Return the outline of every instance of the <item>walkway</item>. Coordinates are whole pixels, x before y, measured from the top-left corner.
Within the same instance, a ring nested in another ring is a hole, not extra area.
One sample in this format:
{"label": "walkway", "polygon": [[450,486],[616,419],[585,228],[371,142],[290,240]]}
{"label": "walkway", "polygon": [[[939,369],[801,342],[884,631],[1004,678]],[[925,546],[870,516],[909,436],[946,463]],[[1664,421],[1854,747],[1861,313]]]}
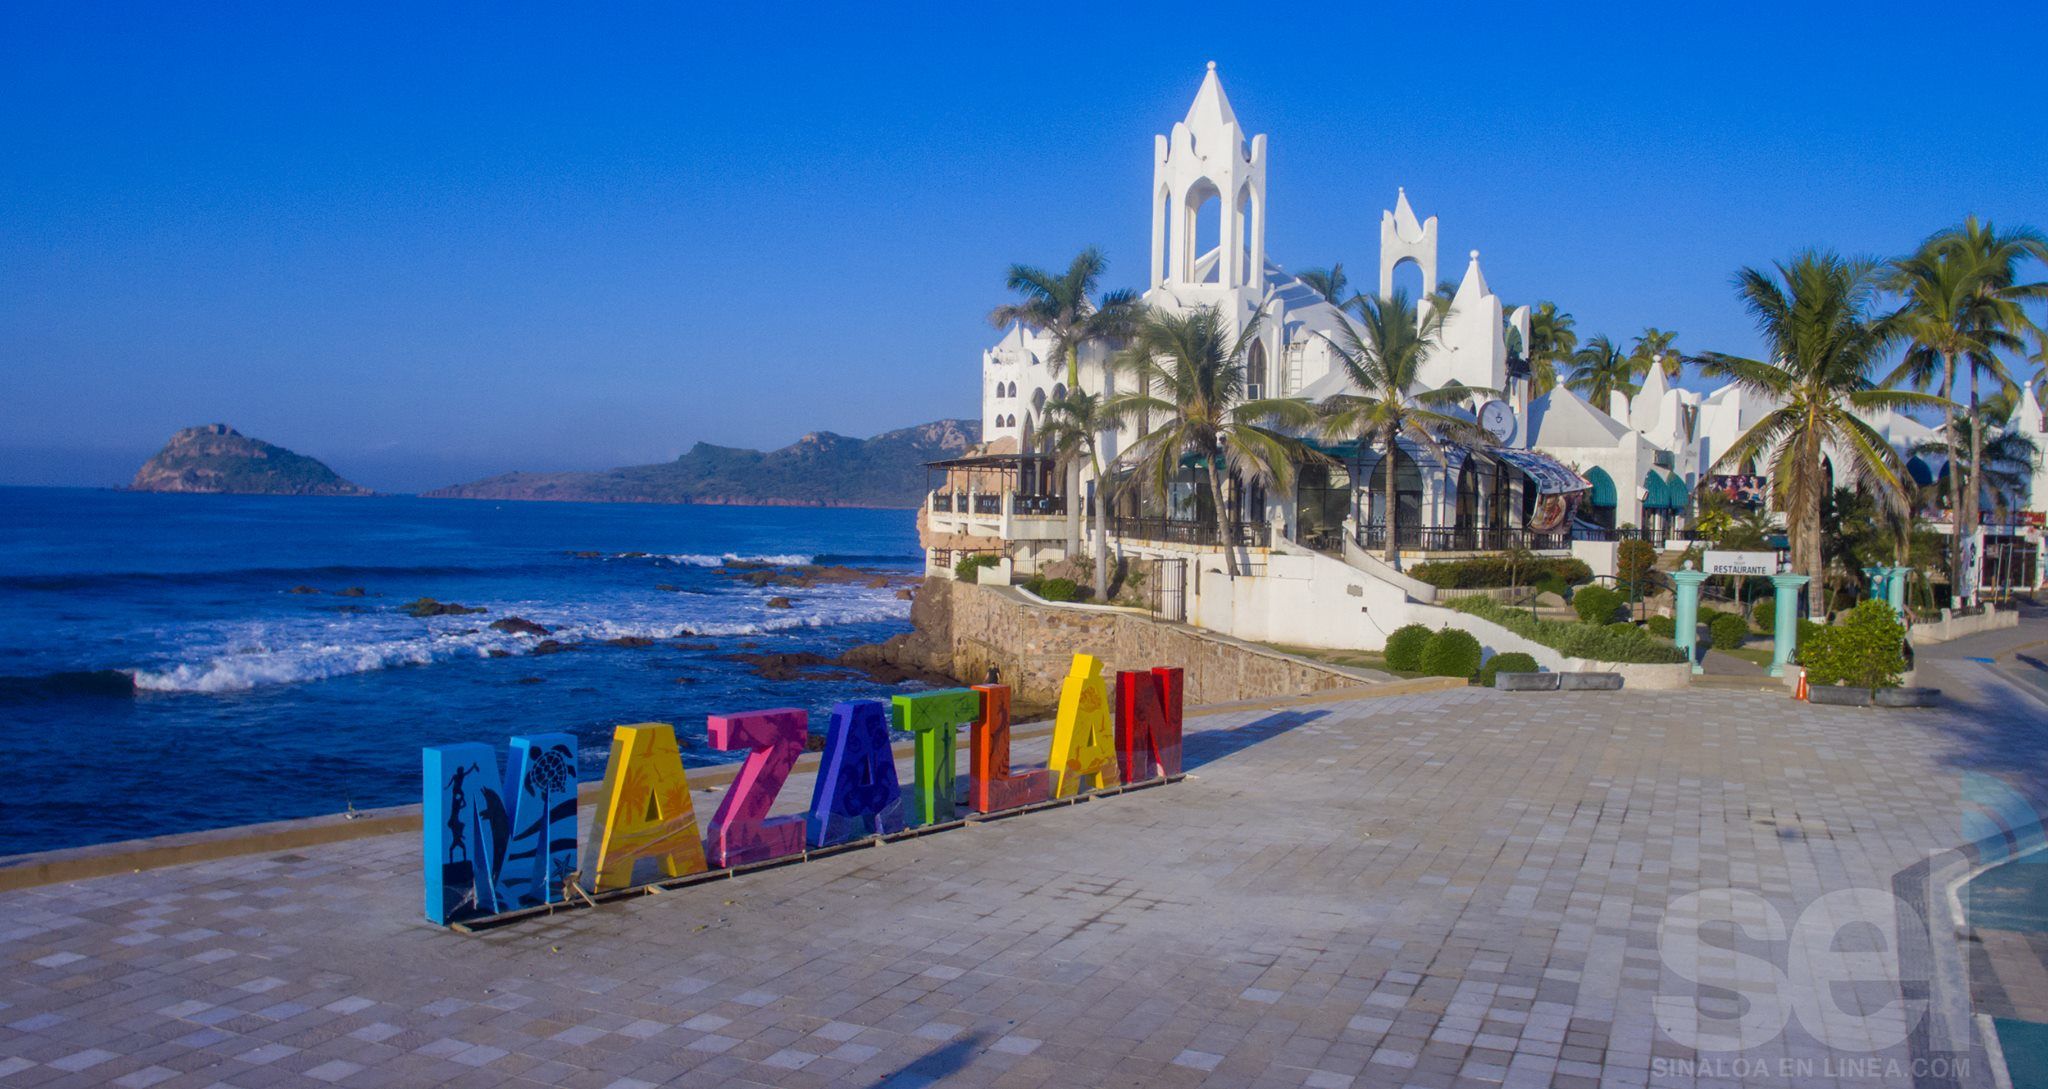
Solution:
{"label": "walkway", "polygon": [[[1932,713],[1813,707],[1767,692],[1503,694],[1479,689],[1237,710],[1191,719],[1187,782],[464,937],[420,921],[417,843],[391,837],[0,894],[0,1086],[748,1086],[1533,1086],[1797,1084],[1893,1085],[1944,1036],[1892,1043],[1862,1020],[1819,1041],[1802,1016],[1736,1052],[1694,1051],[1659,1025],[1657,1000],[1699,1001],[1692,1022],[1741,1012],[1725,993],[1694,984],[1734,962],[1710,948],[1688,972],[1658,931],[1676,897],[1728,887],[1762,896],[1788,925],[1830,891],[1868,889],[1926,899],[1961,836],[1965,783],[1994,781],[2027,799],[2048,799],[2041,705],[1999,678],[1975,682],[1958,644],[1924,665],[1961,699]],[[1958,950],[1940,921],[1932,945],[1899,926],[1911,973]],[[1896,984],[1829,992],[1854,1012],[1894,1004]],[[1740,947],[1784,973],[1788,947],[1753,930]],[[1961,1085],[1989,1085],[1983,1053],[1964,1040]]]}

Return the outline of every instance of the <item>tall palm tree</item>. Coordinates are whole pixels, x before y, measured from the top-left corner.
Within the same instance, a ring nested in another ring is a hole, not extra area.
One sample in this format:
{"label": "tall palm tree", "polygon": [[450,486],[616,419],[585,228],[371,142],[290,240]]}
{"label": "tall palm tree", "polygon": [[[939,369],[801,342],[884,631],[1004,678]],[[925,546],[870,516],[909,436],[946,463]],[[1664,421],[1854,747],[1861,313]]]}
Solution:
{"label": "tall palm tree", "polygon": [[1417,381],[1422,365],[1439,344],[1448,307],[1442,299],[1433,299],[1421,315],[1405,293],[1397,291],[1391,298],[1360,297],[1358,324],[1342,318],[1338,339],[1319,334],[1331,346],[1354,391],[1329,395],[1319,406],[1322,434],[1335,441],[1378,441],[1385,446],[1382,503],[1386,524],[1385,558],[1391,565],[1398,562],[1396,483],[1397,441],[1405,437],[1430,449],[1445,464],[1441,443],[1445,438],[1479,445],[1488,441],[1482,429],[1469,419],[1439,411],[1488,391],[1454,384],[1427,390]]}
{"label": "tall palm tree", "polygon": [[1531,311],[1530,334],[1527,356],[1531,366],[1533,394],[1539,396],[1549,392],[1558,382],[1558,366],[1568,363],[1577,347],[1575,320],[1569,313],[1560,310],[1554,302],[1546,301],[1537,304]]}
{"label": "tall palm tree", "polygon": [[1297,278],[1333,305],[1341,306],[1345,305],[1344,295],[1350,283],[1339,261],[1327,269],[1308,269],[1298,273]]}
{"label": "tall palm tree", "polygon": [[1106,410],[1107,399],[1084,390],[1070,390],[1063,399],[1045,405],[1040,434],[1050,442],[1062,462],[1078,462],[1085,459],[1097,484],[1093,518],[1095,536],[1092,585],[1096,602],[1106,601],[1108,593],[1109,539],[1107,512],[1111,501],[1109,476],[1105,473],[1100,454],[1100,435],[1117,427],[1117,421]]}
{"label": "tall palm tree", "polygon": [[1147,309],[1117,365],[1134,376],[1130,391],[1112,397],[1105,411],[1121,421],[1144,415],[1165,418],[1166,422],[1138,440],[1125,456],[1162,499],[1187,454],[1199,458],[1204,466],[1227,571],[1234,579],[1238,570],[1223,490],[1224,468],[1246,486],[1268,482],[1284,488],[1292,484],[1296,462],[1322,458],[1298,439],[1269,426],[1304,427],[1313,422],[1314,412],[1301,398],[1246,399],[1246,355],[1264,321],[1263,311],[1255,314],[1234,337],[1217,307],[1207,306],[1180,313]]}
{"label": "tall palm tree", "polygon": [[1633,361],[1605,336],[1595,336],[1572,355],[1573,368],[1565,382],[1566,387],[1579,393],[1603,413],[1612,411],[1612,394],[1619,392],[1630,398],[1641,388],[1631,381],[1636,372]]}
{"label": "tall palm tree", "polygon": [[1823,606],[1823,559],[1820,543],[1821,506],[1830,485],[1823,450],[1831,447],[1841,454],[1836,476],[1868,484],[1885,507],[1904,503],[1906,474],[1896,450],[1859,415],[1878,409],[1950,406],[1948,401],[1922,393],[1877,388],[1870,376],[1889,346],[1886,324],[1872,316],[1878,269],[1873,262],[1810,249],[1775,265],[1775,274],[1745,267],[1733,279],[1737,294],[1756,322],[1773,363],[1713,352],[1697,357],[1706,375],[1725,378],[1777,405],[1721,453],[1709,473],[1734,473],[1747,459],[1768,459],[1776,500],[1787,516],[1793,567],[1810,578],[1809,611],[1818,616]]}
{"label": "tall palm tree", "polygon": [[[1007,287],[1021,296],[1020,301],[1004,304],[991,311],[990,322],[999,329],[1015,321],[1038,330],[1051,339],[1054,359],[1065,363],[1065,385],[1068,391],[1080,389],[1079,356],[1084,345],[1096,342],[1115,342],[1129,335],[1141,305],[1135,292],[1123,288],[1094,296],[1107,262],[1098,249],[1091,247],[1074,257],[1065,273],[1056,274],[1024,264],[1011,265],[1006,278]],[[1078,516],[1079,466],[1071,461],[1065,487],[1070,497],[1066,524],[1069,555],[1078,550]]]}
{"label": "tall palm tree", "polygon": [[1674,379],[1682,376],[1684,357],[1674,346],[1677,332],[1661,330],[1655,327],[1647,327],[1635,340],[1630,356],[1637,376],[1647,376],[1649,369],[1652,365],[1660,365],[1667,378]]}
{"label": "tall palm tree", "polygon": [[[1979,509],[1990,508],[2001,518],[2011,515],[2014,500],[2026,496],[2040,449],[2030,438],[2012,428],[2012,418],[2019,405],[2010,391],[1986,400],[1977,416],[1958,414],[1952,421],[1952,428],[1977,454],[1971,476]],[[1944,440],[1919,443],[1911,453],[1925,455],[1942,452],[1953,435],[1945,435]]]}
{"label": "tall palm tree", "polygon": [[1022,296],[1022,300],[997,306],[990,314],[990,323],[1000,329],[1018,321],[1045,334],[1051,341],[1055,357],[1065,362],[1065,383],[1070,390],[1079,387],[1078,356],[1084,344],[1126,337],[1135,322],[1139,304],[1136,292],[1119,288],[1092,299],[1107,263],[1099,250],[1091,246],[1073,259],[1065,273],[1057,274],[1022,264],[1011,265],[1006,278],[1006,287]]}
{"label": "tall palm tree", "polygon": [[[1990,378],[2002,390],[2012,385],[1997,353],[2022,349],[2017,333],[2029,325],[2020,302],[2040,285],[2019,285],[2015,270],[2020,258],[2037,253],[2038,234],[2022,231],[2002,234],[1972,218],[1960,226],[1931,237],[1913,254],[1891,262],[1884,286],[1901,298],[1900,308],[1888,319],[1897,335],[1909,342],[1904,357],[1885,383],[1937,388],[1943,401],[1955,401],[1959,386],[1966,388],[1972,418],[1980,401],[1979,378]],[[1977,512],[1963,497],[1972,490],[1966,480],[1981,456],[1981,446],[1972,446],[1967,468],[1958,456],[1958,427],[1944,428],[1944,457],[1949,469],[1949,495],[1952,521],[1951,564],[1974,533]]]}

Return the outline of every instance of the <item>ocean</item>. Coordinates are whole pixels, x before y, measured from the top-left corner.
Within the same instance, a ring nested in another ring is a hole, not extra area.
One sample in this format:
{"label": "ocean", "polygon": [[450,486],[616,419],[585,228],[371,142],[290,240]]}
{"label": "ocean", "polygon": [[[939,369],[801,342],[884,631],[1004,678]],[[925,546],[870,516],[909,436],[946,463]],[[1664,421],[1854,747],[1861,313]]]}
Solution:
{"label": "ocean", "polygon": [[[7,756],[0,796],[0,855],[419,801],[420,746],[469,740],[501,747],[520,732],[568,731],[580,739],[583,777],[601,778],[615,724],[672,722],[692,765],[739,758],[705,747],[706,715],[795,705],[820,716],[837,700],[909,690],[812,663],[777,681],[729,655],[826,655],[909,630],[909,604],[897,592],[920,572],[912,511],[153,494],[84,489],[0,488],[0,748]],[[857,567],[863,575],[799,587],[772,583],[800,563]],[[403,608],[421,597],[488,611],[416,618]],[[516,616],[549,633],[492,630],[490,623]]]}

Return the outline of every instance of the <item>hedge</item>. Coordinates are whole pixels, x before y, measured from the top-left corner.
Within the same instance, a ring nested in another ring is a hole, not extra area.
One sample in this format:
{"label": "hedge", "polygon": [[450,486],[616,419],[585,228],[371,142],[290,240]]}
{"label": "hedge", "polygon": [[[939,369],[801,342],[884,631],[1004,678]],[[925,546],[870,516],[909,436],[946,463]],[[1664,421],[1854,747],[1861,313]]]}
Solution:
{"label": "hedge", "polygon": [[1423,624],[1409,624],[1396,629],[1387,639],[1384,653],[1387,666],[1394,671],[1413,672],[1420,669],[1423,649],[1435,631]]}
{"label": "hedge", "polygon": [[1572,605],[1583,622],[1596,625],[1609,623],[1620,616],[1627,604],[1626,598],[1617,591],[1603,586],[1588,586],[1580,589],[1573,596]]}
{"label": "hedge", "polygon": [[1673,617],[1662,615],[1651,615],[1647,621],[1647,627],[1651,634],[1667,639],[1675,638],[1676,623]]}
{"label": "hedge", "polygon": [[1731,650],[1741,645],[1749,633],[1749,623],[1739,615],[1732,613],[1716,613],[1709,622],[1708,627],[1711,644],[1715,649],[1724,651]]}
{"label": "hedge", "polygon": [[1751,606],[1751,622],[1759,631],[1767,633],[1774,631],[1775,619],[1775,596],[1759,597]]}
{"label": "hedge", "polygon": [[1584,561],[1568,557],[1526,559],[1516,564],[1501,556],[1486,556],[1459,560],[1426,562],[1416,565],[1407,571],[1410,576],[1436,587],[1446,589],[1490,588],[1533,584],[1553,578],[1572,584],[1587,582],[1593,577],[1590,567]]}
{"label": "hedge", "polygon": [[954,566],[956,580],[972,583],[976,580],[976,572],[981,569],[996,566],[1000,561],[1000,557],[991,553],[975,553],[962,557]]}
{"label": "hedge", "polygon": [[1507,652],[1496,654],[1481,667],[1478,676],[1479,684],[1492,688],[1496,683],[1497,675],[1502,672],[1516,673],[1539,672],[1539,665],[1533,657],[1523,652]]}
{"label": "hedge", "polygon": [[1063,578],[1033,578],[1025,583],[1025,589],[1049,602],[1074,602],[1081,598],[1081,589],[1074,580]]}
{"label": "hedge", "polygon": [[1889,604],[1879,600],[1866,600],[1850,610],[1837,625],[1818,628],[1800,650],[1810,684],[1826,686],[1843,683],[1859,687],[1875,688],[1899,686],[1905,667],[1903,648],[1905,629]]}
{"label": "hedge", "polygon": [[1447,628],[1433,634],[1424,646],[1421,655],[1420,668],[1426,675],[1469,679],[1477,673],[1481,665],[1482,649],[1477,639],[1461,629]]}
{"label": "hedge", "polygon": [[[1630,663],[1674,663],[1685,661],[1685,654],[1673,645],[1656,639],[1641,629],[1631,626],[1625,631],[1581,623],[1535,619],[1526,610],[1510,607],[1485,597],[1467,597],[1451,602],[1449,608],[1492,621],[1511,631],[1570,656],[1595,660]],[[1588,592],[1589,588],[1579,591],[1580,596]]]}

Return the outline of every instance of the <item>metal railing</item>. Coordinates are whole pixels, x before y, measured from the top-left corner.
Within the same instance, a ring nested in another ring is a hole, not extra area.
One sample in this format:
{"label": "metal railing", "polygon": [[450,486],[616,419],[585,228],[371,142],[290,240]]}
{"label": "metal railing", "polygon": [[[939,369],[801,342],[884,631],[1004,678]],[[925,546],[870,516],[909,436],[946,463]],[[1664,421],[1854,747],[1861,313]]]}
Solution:
{"label": "metal railing", "polygon": [[[1458,527],[1397,525],[1395,529],[1395,547],[1401,551],[1451,552],[1503,551],[1514,549],[1549,551],[1569,549],[1571,536],[1565,531],[1541,532],[1505,527]],[[1359,546],[1369,551],[1386,549],[1387,531],[1384,524],[1369,524],[1358,529],[1357,538]]]}
{"label": "metal railing", "polygon": [[1064,496],[1014,495],[1012,508],[1015,515],[1033,517],[1057,516],[1066,514],[1066,500]]}
{"label": "metal railing", "polygon": [[1620,529],[1590,528],[1581,527],[1573,533],[1578,539],[1594,541],[1617,542],[1627,540],[1643,540],[1649,542],[1660,551],[1664,549],[1668,540],[1674,534],[1670,529],[1635,527]]}
{"label": "metal railing", "polygon": [[[987,516],[999,516],[1002,512],[1003,493],[956,493],[932,492],[929,501],[929,510],[934,513],[968,513]],[[1064,496],[1036,496],[1012,495],[1012,513],[1028,516],[1063,515],[1067,509]]]}
{"label": "metal railing", "polygon": [[[1136,518],[1120,517],[1113,520],[1112,531],[1119,537],[1134,540],[1203,546],[1216,546],[1218,542],[1218,528],[1213,521],[1187,521],[1153,518]],[[1265,548],[1271,544],[1271,528],[1269,524],[1236,522],[1230,526],[1231,546]]]}
{"label": "metal railing", "polygon": [[1002,494],[977,493],[971,497],[972,505],[972,513],[980,515],[1000,515],[1002,511]]}

